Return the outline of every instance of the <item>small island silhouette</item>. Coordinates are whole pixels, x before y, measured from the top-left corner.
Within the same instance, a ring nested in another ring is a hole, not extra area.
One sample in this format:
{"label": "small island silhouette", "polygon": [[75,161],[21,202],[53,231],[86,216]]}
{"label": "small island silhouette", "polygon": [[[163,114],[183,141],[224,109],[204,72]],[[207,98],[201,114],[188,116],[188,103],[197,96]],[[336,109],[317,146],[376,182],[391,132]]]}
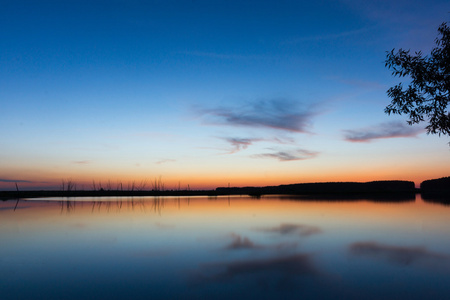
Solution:
{"label": "small island silhouette", "polygon": [[421,194],[423,199],[427,201],[440,203],[443,204],[450,204],[450,177],[444,177],[442,178],[436,179],[423,181],[420,186]]}

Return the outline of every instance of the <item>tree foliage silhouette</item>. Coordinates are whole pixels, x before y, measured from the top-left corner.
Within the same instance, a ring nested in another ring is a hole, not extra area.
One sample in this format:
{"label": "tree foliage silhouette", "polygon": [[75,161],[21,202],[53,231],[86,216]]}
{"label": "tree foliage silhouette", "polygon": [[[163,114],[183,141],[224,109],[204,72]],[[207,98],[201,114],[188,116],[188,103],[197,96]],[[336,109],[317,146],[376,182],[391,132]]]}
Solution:
{"label": "tree foliage silhouette", "polygon": [[415,53],[415,55],[410,55],[410,51],[401,49],[394,53],[395,49],[387,52],[385,66],[392,70],[392,76],[405,77],[410,79],[408,86],[405,88],[401,82],[387,91],[388,96],[392,99],[391,103],[385,109],[385,113],[390,114],[408,114],[410,119],[406,122],[410,125],[424,121],[428,122],[426,129],[428,134],[450,135],[450,114],[448,110],[450,99],[450,27],[444,22],[439,26],[438,30],[439,34],[435,41],[437,46],[431,50],[430,55],[423,56],[421,51]]}

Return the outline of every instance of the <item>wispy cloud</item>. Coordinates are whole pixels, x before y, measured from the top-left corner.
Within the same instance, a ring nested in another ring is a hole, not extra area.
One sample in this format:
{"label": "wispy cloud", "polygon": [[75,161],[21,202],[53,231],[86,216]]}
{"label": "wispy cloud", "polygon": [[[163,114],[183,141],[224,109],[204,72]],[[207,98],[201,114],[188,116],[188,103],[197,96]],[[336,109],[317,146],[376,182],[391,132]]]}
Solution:
{"label": "wispy cloud", "polygon": [[328,79],[339,82],[343,84],[363,89],[374,90],[387,90],[386,86],[376,81],[371,81],[353,78],[345,78],[338,76],[329,76]]}
{"label": "wispy cloud", "polygon": [[358,29],[343,31],[330,34],[326,34],[310,36],[300,37],[292,39],[286,42],[286,44],[293,44],[297,43],[315,41],[319,41],[334,40],[343,38],[356,36],[365,34],[377,28],[374,26],[370,27],[358,28]]}
{"label": "wispy cloud", "polygon": [[291,132],[308,133],[309,129],[312,125],[312,118],[318,113],[311,108],[301,107],[301,103],[282,98],[277,99],[265,100],[259,100],[240,107],[230,108],[226,108],[204,109],[199,111],[204,117],[205,122],[209,124],[259,128],[269,128]]}
{"label": "wispy cloud", "polygon": [[283,137],[263,138],[251,138],[229,137],[219,137],[219,139],[221,139],[225,141],[230,144],[231,148],[227,153],[228,154],[232,154],[246,149],[254,144],[258,142],[266,142],[278,144],[293,144],[295,143],[294,139],[290,138]]}
{"label": "wispy cloud", "polygon": [[448,260],[448,256],[432,252],[423,247],[407,247],[386,245],[373,242],[358,242],[350,245],[349,248],[350,253],[356,255],[365,256],[382,259],[395,264],[408,265],[421,261],[428,261],[432,260],[436,261]]}
{"label": "wispy cloud", "polygon": [[303,149],[296,149],[294,150],[281,151],[270,153],[265,153],[261,154],[253,155],[254,158],[275,158],[279,160],[280,161],[288,161],[303,160],[310,159],[315,157],[320,153]]}
{"label": "wispy cloud", "polygon": [[270,233],[275,233],[283,235],[293,235],[308,236],[321,233],[322,231],[319,227],[302,224],[283,223],[278,226],[265,228],[256,229],[259,231]]}
{"label": "wispy cloud", "polygon": [[154,163],[157,164],[162,164],[171,162],[175,162],[177,160],[173,159],[162,159]]}
{"label": "wispy cloud", "polygon": [[269,57],[262,55],[249,55],[235,54],[231,54],[212,52],[192,51],[186,51],[180,53],[183,54],[191,56],[204,57],[216,59],[229,60],[233,60],[240,59],[238,60],[249,59],[266,59]]}
{"label": "wispy cloud", "polygon": [[33,181],[24,180],[12,179],[8,179],[0,178],[0,182],[11,183],[33,183]]}
{"label": "wispy cloud", "polygon": [[271,139],[268,140],[271,141],[275,143],[282,144],[296,144],[295,139],[294,139],[290,137],[274,137]]}
{"label": "wispy cloud", "polygon": [[374,126],[356,130],[344,130],[345,134],[344,136],[346,141],[353,142],[369,142],[375,139],[395,138],[402,137],[414,137],[423,132],[424,132],[424,129],[411,126],[401,122],[393,121],[395,122],[382,123]]}
{"label": "wispy cloud", "polygon": [[261,139],[253,138],[234,138],[230,137],[228,138],[222,138],[226,141],[232,146],[232,150],[229,152],[230,154],[235,153],[242,150],[246,149],[255,142],[261,141]]}
{"label": "wispy cloud", "polygon": [[[433,41],[436,34],[437,27],[442,21],[447,19],[448,13],[448,3],[445,1],[411,1],[403,0],[393,1],[385,0],[371,1],[349,0],[343,0],[352,10],[356,10],[357,14],[368,18],[374,21],[385,30],[386,28],[390,30],[390,35],[396,36],[396,42],[399,46],[407,49],[411,48],[424,51],[434,45]],[[376,38],[376,34],[372,36]]]}
{"label": "wispy cloud", "polygon": [[73,164],[84,165],[89,164],[92,162],[88,160],[82,160],[80,161],[72,161]]}

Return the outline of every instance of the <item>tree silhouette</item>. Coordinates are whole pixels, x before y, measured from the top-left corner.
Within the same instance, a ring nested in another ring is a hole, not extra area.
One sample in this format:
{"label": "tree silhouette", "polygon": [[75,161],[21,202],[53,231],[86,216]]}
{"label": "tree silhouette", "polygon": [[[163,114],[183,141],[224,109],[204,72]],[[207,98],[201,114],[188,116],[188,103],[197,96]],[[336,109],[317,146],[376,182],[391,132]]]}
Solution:
{"label": "tree silhouette", "polygon": [[385,109],[385,113],[390,114],[409,114],[408,124],[410,125],[424,121],[430,123],[425,127],[428,134],[450,135],[450,114],[448,110],[448,106],[450,101],[450,27],[444,22],[439,26],[438,30],[439,34],[435,41],[437,46],[431,50],[430,55],[423,56],[421,51],[415,53],[415,55],[410,55],[410,51],[401,49],[394,53],[394,49],[387,52],[385,66],[392,70],[392,76],[407,77],[410,79],[408,86],[404,88],[402,82],[391,88],[387,91],[388,96],[392,99],[391,103]]}

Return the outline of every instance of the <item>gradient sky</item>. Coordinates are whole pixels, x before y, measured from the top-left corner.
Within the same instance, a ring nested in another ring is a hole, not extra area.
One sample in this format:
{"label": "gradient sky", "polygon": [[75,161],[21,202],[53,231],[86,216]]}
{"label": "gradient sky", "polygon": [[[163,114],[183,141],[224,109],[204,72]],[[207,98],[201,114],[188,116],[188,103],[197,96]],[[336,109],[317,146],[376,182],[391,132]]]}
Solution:
{"label": "gradient sky", "polygon": [[384,65],[386,51],[396,48],[428,51],[433,48],[438,26],[450,18],[448,1],[360,1],[354,0],[322,1],[22,1],[0,1],[0,189],[15,189],[14,181],[22,188],[55,188],[64,180],[75,180],[80,188],[90,188],[93,182],[146,182],[149,189],[154,178],[161,178],[167,187],[213,188],[219,186],[274,185],[303,182],[332,181],[411,180],[417,184],[426,179],[450,176],[450,151],[448,137],[427,135],[423,128],[427,125],[407,126],[405,116],[387,116],[383,110],[390,101],[385,90],[399,82]]}

